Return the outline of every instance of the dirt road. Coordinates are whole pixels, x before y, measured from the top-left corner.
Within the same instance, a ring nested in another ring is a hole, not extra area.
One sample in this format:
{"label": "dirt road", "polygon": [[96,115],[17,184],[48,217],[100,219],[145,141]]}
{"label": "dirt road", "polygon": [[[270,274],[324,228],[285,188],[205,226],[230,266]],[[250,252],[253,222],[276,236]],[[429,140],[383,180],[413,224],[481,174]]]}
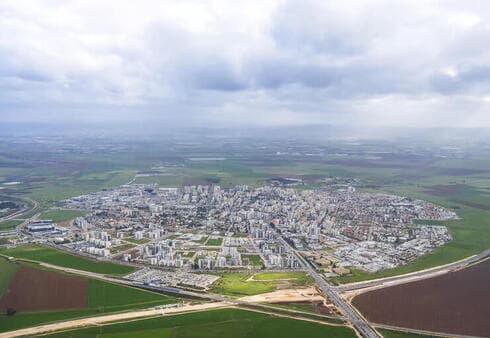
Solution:
{"label": "dirt road", "polygon": [[270,303],[293,302],[323,301],[325,301],[325,298],[321,296],[315,288],[312,287],[308,288],[285,289],[272,292],[266,293],[250,296],[243,297],[238,300],[254,303]]}
{"label": "dirt road", "polygon": [[0,333],[0,338],[36,335],[49,332],[56,331],[79,328],[89,326],[105,324],[112,322],[116,322],[129,320],[139,318],[163,315],[168,315],[185,312],[200,311],[221,308],[230,306],[232,304],[225,302],[219,302],[217,303],[209,303],[193,305],[186,305],[178,307],[163,309],[148,309],[122,313],[79,319],[71,320],[57,323],[41,325],[35,327]]}

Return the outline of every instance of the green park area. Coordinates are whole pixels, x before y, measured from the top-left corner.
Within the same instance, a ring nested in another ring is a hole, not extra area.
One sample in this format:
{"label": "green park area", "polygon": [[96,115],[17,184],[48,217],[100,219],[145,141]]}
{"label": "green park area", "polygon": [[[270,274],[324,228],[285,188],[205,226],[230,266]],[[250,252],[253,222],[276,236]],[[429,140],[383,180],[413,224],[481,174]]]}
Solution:
{"label": "green park area", "polygon": [[243,259],[248,259],[251,266],[260,267],[262,267],[264,264],[260,256],[261,255],[251,254],[242,254],[241,256],[243,261]]}
{"label": "green park area", "polygon": [[311,338],[321,337],[340,338],[356,337],[353,330],[345,326],[334,326],[281,317],[238,309],[220,309],[203,312],[199,312],[154,318],[101,326],[49,335],[49,337],[79,337],[124,338],[128,337],[197,338],[213,338],[217,337],[228,338],[242,337],[265,338],[277,337],[286,338],[306,337]]}
{"label": "green park area", "polygon": [[209,238],[206,243],[207,246],[221,246],[222,242],[223,242],[223,238]]}
{"label": "green park area", "polygon": [[35,245],[24,245],[9,249],[0,249],[0,254],[12,257],[37,261],[51,264],[62,267],[70,268],[97,273],[115,275],[123,275],[135,271],[133,267],[106,262],[102,262],[78,256],[45,246]]}
{"label": "green park area", "polygon": [[310,280],[304,272],[283,272],[251,273],[237,273],[232,272],[221,274],[222,278],[217,282],[212,291],[235,297],[247,296],[275,291],[281,283],[282,286],[300,286],[309,284]]}

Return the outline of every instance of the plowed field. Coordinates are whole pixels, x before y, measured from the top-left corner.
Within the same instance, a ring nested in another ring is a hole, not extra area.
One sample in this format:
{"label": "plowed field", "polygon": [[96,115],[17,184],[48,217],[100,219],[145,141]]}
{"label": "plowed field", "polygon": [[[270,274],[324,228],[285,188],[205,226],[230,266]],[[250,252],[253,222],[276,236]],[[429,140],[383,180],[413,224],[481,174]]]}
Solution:
{"label": "plowed field", "polygon": [[88,279],[66,275],[59,273],[31,268],[26,266],[20,266],[0,300],[0,311],[10,307],[20,311],[53,310],[83,308],[87,307],[87,293]]}
{"label": "plowed field", "polygon": [[372,322],[392,325],[402,327],[456,334],[490,337],[490,258],[483,262],[458,271],[428,279],[376,290],[362,294],[354,298],[353,304]]}

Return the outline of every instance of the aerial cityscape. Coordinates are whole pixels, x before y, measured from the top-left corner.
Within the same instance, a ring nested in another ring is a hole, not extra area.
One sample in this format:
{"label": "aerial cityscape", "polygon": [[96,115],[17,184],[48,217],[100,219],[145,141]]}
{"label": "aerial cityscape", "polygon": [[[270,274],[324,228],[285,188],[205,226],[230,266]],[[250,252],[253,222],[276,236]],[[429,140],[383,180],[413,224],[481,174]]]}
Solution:
{"label": "aerial cityscape", "polygon": [[490,5],[480,1],[296,1],[292,0],[210,1],[10,1],[0,2],[0,280],[0,338],[14,337],[309,338],[367,338],[490,337],[490,89],[488,41],[490,34]]}

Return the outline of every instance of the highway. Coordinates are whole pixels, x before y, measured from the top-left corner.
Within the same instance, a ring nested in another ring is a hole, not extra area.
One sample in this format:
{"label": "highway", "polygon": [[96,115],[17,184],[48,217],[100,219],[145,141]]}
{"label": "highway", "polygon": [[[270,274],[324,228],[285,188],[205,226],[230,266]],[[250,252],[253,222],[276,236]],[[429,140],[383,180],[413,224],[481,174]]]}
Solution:
{"label": "highway", "polygon": [[30,198],[26,197],[25,197],[22,199],[29,201],[32,205],[32,207],[28,208],[24,208],[6,216],[2,217],[0,217],[0,221],[10,220],[15,219],[17,219],[18,216],[22,216],[24,214],[32,211],[38,207],[38,202]]}
{"label": "highway", "polygon": [[484,251],[479,254],[468,257],[462,260],[433,268],[406,274],[390,277],[373,280],[363,282],[359,282],[333,287],[338,292],[343,292],[368,288],[386,285],[384,286],[389,286],[403,283],[433,277],[436,275],[445,273],[463,268],[471,264],[486,258],[490,256],[490,249]]}
{"label": "highway", "polygon": [[297,259],[305,270],[316,282],[320,289],[335,306],[344,314],[347,319],[363,337],[370,338],[374,338],[383,337],[373,328],[372,328],[368,321],[364,318],[355,310],[353,306],[341,297],[339,295],[335,289],[323,279],[309,263],[302,257],[300,253],[289,244],[276,229],[274,229],[285,247],[294,254]]}

